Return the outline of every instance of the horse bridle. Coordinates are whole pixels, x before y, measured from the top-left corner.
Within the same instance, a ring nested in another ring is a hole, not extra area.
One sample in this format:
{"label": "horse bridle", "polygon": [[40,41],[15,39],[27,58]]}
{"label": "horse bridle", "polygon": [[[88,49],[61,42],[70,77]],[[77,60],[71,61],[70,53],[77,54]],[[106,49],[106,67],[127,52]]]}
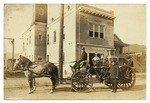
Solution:
{"label": "horse bridle", "polygon": [[19,61],[16,65],[18,66],[16,67],[20,67],[24,69],[22,69],[20,70],[25,71],[24,68],[25,66],[24,65],[22,58],[20,56]]}

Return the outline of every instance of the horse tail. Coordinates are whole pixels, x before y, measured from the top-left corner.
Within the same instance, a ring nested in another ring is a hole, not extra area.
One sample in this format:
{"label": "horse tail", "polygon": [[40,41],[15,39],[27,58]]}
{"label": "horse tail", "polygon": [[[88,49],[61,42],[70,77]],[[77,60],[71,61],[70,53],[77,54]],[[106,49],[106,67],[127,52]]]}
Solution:
{"label": "horse tail", "polygon": [[59,82],[59,80],[58,67],[53,63],[49,62],[48,65],[49,63],[49,70],[50,68],[49,72],[50,71],[52,75],[55,79],[57,83],[56,84],[60,83]]}
{"label": "horse tail", "polygon": [[59,78],[58,67],[55,65],[54,64],[55,72],[57,74],[55,74],[57,78]]}

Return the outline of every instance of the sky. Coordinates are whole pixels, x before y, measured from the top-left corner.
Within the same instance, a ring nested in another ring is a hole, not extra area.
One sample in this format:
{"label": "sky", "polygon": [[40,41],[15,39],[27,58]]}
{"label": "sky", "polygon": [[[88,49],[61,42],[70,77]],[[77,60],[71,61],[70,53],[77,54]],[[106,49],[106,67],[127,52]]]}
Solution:
{"label": "sky", "polygon": [[[115,18],[114,25],[114,33],[117,34],[120,39],[125,43],[131,44],[135,44],[146,45],[146,6],[142,4],[133,5],[129,4],[115,5],[116,4],[108,5],[93,4],[91,5],[105,10],[111,11],[110,10],[114,11]],[[4,37],[15,38],[15,52],[21,52],[22,48],[22,40],[21,35],[29,28],[32,21],[32,5],[28,5],[24,4],[21,5],[17,4],[18,5],[12,4],[14,5],[5,5],[4,8]],[[4,41],[4,52],[11,52],[12,50],[12,45],[10,41],[6,39]]]}
{"label": "sky", "polygon": [[146,45],[146,5],[140,4],[142,5],[133,5],[129,4],[127,5],[123,4],[125,5],[95,5],[95,6],[106,10],[110,10],[114,11],[114,14],[116,18],[115,17],[114,24],[114,33],[116,33],[123,42],[131,44],[139,44]]}

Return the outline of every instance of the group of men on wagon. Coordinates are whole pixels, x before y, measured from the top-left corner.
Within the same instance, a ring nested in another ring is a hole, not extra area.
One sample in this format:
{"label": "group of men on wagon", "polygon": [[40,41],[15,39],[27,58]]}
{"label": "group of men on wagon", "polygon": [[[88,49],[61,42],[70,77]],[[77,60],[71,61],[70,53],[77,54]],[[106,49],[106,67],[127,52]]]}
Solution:
{"label": "group of men on wagon", "polygon": [[[117,92],[117,81],[119,73],[118,58],[112,58],[111,61],[111,63],[109,63],[110,71],[110,75],[112,86],[112,92],[115,92],[113,93]],[[80,64],[83,62],[87,61],[87,54],[84,47],[83,49],[82,47],[82,51],[83,51],[79,60],[74,64],[72,68],[75,68],[79,70],[80,68]],[[94,66],[96,67],[100,66],[101,58],[98,57],[97,53],[96,53],[94,58],[92,60]],[[124,65],[127,65],[133,67],[133,62],[131,58],[131,56],[127,56],[126,61],[125,63],[124,61]],[[103,64],[104,66],[104,63]]]}

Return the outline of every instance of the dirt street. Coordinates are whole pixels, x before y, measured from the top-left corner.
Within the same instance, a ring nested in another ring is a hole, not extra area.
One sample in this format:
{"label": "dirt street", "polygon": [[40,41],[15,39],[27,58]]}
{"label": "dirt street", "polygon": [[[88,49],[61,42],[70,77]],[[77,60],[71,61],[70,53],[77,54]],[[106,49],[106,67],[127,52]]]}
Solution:
{"label": "dirt street", "polygon": [[92,100],[98,100],[96,99],[103,100],[120,100],[124,99],[133,100],[145,100],[146,98],[146,78],[145,74],[142,74],[138,73],[137,75],[136,82],[136,83],[130,90],[122,91],[120,88],[117,93],[112,93],[110,89],[106,86],[103,84],[95,83],[93,86],[94,90],[91,91],[87,93],[84,93],[72,92],[70,88],[71,85],[69,84],[59,84],[54,93],[52,94],[50,94],[50,86],[49,88],[50,83],[48,78],[43,78],[37,79],[37,90],[32,94],[28,94],[28,90],[29,90],[26,78],[8,78],[5,80],[4,81],[5,85],[4,90],[4,98],[7,99],[44,99],[53,100],[57,99],[70,100]]}

